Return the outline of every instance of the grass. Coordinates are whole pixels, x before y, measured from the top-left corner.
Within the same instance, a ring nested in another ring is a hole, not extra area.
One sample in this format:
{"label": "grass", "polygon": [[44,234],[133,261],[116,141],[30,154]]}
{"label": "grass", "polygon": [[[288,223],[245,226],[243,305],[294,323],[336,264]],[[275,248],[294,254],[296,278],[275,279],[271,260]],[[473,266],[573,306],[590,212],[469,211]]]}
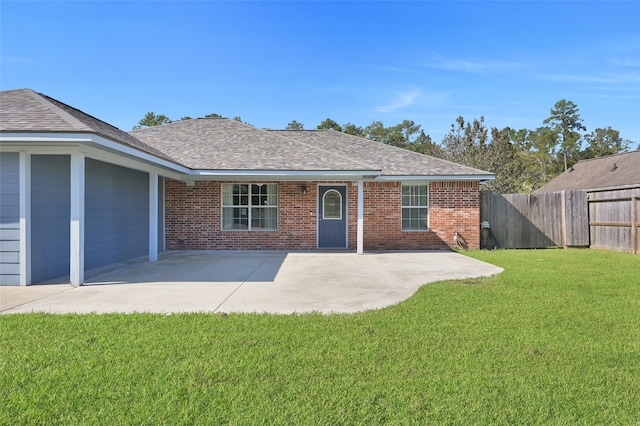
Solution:
{"label": "grass", "polygon": [[249,315],[245,314],[123,315],[70,315],[24,314],[0,316],[0,424],[294,424],[325,425],[348,424],[640,424],[640,256],[596,250],[541,250],[523,251],[468,252],[470,256],[504,267],[506,272],[491,278],[443,282],[424,286],[411,299],[390,308],[350,315]]}

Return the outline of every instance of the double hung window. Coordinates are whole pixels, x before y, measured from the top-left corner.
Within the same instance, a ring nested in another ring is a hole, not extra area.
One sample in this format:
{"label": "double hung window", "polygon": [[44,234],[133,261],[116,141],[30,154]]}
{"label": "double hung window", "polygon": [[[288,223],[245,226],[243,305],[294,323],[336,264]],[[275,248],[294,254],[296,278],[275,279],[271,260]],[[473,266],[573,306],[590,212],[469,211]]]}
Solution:
{"label": "double hung window", "polygon": [[277,229],[277,184],[259,184],[252,183],[248,184],[222,184],[222,229],[227,230],[273,230]]}
{"label": "double hung window", "polygon": [[402,185],[402,231],[423,231],[428,230],[428,185]]}

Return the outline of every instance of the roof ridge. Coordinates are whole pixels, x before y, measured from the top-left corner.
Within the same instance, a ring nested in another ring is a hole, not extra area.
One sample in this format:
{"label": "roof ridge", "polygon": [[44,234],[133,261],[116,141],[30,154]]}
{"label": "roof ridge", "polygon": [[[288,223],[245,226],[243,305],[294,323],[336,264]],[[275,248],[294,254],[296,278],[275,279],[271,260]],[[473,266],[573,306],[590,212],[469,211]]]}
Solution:
{"label": "roof ridge", "polygon": [[640,153],[640,150],[634,150],[632,151],[619,153],[598,157],[583,159],[578,161],[578,163],[582,163],[597,160],[607,159],[612,157],[616,157],[629,154]]}
{"label": "roof ridge", "polygon": [[[25,93],[41,105],[58,116],[74,128],[81,130],[92,130],[85,123],[73,116],[55,103],[53,98],[27,88],[28,89],[22,89]],[[74,108],[72,107],[66,105],[70,108]]]}
{"label": "roof ridge", "polygon": [[85,116],[97,121],[114,129],[122,132],[127,133],[127,132],[109,123],[94,116],[67,104],[49,96],[45,94],[41,93],[36,93],[39,95],[47,99],[51,103],[55,105],[57,109],[60,109],[64,114],[81,123],[86,128],[95,132],[92,128],[81,120],[73,116],[73,115],[56,105],[56,103],[63,105],[65,107],[78,112],[81,116]]}

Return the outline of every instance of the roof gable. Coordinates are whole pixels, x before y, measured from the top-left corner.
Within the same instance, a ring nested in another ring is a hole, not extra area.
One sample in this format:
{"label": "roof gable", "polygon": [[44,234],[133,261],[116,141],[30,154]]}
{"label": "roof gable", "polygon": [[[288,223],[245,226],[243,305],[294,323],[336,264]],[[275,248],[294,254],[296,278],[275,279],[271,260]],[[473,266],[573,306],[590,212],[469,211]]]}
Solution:
{"label": "roof gable", "polygon": [[640,185],[640,151],[634,151],[632,152],[585,160],[580,161],[563,173],[535,191],[535,193],[552,192],[567,190],[588,190],[621,187],[633,185]]}
{"label": "roof gable", "polygon": [[37,93],[30,89],[19,89],[17,90],[0,91],[0,132],[9,133],[89,133],[99,135],[115,142],[135,148],[168,160],[164,154],[127,133],[107,123],[43,94]]}

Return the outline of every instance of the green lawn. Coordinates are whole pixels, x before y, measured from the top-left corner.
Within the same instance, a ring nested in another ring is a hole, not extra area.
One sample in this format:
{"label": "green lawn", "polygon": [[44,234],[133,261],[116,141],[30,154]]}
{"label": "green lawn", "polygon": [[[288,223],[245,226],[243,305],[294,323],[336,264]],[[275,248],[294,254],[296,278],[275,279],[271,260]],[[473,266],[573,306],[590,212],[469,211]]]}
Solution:
{"label": "green lawn", "polygon": [[504,267],[506,272],[494,278],[444,282],[424,286],[409,300],[391,308],[351,315],[249,315],[245,314],[123,315],[68,315],[22,314],[0,316],[0,424],[298,424],[302,425],[375,424],[640,424],[640,256],[600,250],[551,250],[472,252],[468,255]]}

